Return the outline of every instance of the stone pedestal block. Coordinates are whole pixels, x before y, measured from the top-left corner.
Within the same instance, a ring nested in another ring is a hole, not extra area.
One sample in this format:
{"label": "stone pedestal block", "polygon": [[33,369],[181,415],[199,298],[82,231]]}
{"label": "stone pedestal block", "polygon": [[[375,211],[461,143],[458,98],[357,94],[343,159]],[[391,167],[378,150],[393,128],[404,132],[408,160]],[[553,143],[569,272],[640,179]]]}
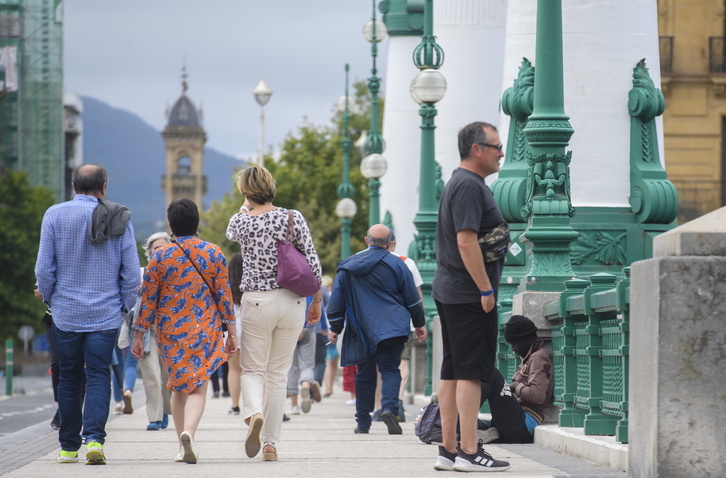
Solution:
{"label": "stone pedestal block", "polygon": [[[726,477],[726,456],[723,452],[723,445],[726,441],[726,365],[726,257],[721,256],[726,242],[726,208],[661,235],[655,240],[654,249],[668,255],[634,263],[631,269],[631,331],[629,397],[629,475],[637,478],[706,477]],[[699,239],[699,229],[707,232],[708,240]]]}
{"label": "stone pedestal block", "polygon": [[524,315],[534,322],[538,329],[538,336],[543,338],[549,340],[551,336],[550,329],[554,324],[544,317],[545,304],[559,300],[560,292],[548,292],[526,291],[513,295],[512,315]]}

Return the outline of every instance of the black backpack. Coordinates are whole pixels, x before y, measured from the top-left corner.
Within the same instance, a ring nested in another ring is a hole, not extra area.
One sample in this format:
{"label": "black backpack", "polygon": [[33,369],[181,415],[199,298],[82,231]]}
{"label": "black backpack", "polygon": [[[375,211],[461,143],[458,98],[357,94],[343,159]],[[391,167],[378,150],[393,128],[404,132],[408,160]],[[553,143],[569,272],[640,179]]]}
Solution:
{"label": "black backpack", "polygon": [[418,416],[415,421],[415,433],[421,441],[427,444],[431,444],[433,442],[442,443],[442,438],[441,419],[438,403],[430,403],[422,408]]}

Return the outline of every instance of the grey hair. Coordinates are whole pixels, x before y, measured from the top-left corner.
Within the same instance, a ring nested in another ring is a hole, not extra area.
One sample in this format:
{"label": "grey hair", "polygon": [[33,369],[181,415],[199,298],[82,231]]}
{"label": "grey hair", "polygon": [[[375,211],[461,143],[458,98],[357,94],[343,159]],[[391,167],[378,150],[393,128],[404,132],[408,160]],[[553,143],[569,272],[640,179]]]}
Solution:
{"label": "grey hair", "polygon": [[165,239],[167,244],[172,242],[170,235],[166,232],[157,232],[153,234],[145,241],[144,248],[145,254],[148,261],[150,258],[151,252],[151,246],[156,240],[161,239]]}
{"label": "grey hair", "polygon": [[470,151],[472,146],[477,143],[488,143],[489,137],[487,129],[497,132],[497,127],[485,122],[474,122],[467,125],[460,130],[458,134],[458,146],[461,160],[469,158]]}
{"label": "grey hair", "polygon": [[389,233],[382,237],[375,237],[369,234],[367,236],[369,246],[375,246],[379,247],[386,248],[391,241],[391,234],[389,230]]}

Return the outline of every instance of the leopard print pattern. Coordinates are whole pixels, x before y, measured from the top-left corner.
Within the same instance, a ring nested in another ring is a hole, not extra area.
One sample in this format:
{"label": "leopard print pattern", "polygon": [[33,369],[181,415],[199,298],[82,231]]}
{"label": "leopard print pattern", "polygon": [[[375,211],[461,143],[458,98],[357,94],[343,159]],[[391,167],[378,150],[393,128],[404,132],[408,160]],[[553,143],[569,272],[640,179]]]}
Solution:
{"label": "leopard print pattern", "polygon": [[[243,260],[242,291],[267,291],[281,288],[276,282],[277,270],[277,240],[285,240],[286,236],[288,220],[288,210],[284,208],[277,208],[271,211],[259,215],[251,216],[246,214],[238,213],[231,217],[226,234],[228,239],[240,244]],[[322,268],[307,224],[303,215],[298,210],[293,210],[293,236],[290,241],[306,258],[313,272],[320,282],[322,278]]]}

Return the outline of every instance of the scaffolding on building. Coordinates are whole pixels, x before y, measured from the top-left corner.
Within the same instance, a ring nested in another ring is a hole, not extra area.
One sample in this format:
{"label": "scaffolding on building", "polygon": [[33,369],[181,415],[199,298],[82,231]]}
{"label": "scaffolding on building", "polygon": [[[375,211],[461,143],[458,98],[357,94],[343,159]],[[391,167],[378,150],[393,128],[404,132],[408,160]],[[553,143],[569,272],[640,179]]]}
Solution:
{"label": "scaffolding on building", "polygon": [[0,5],[0,47],[17,46],[19,87],[16,92],[3,91],[0,100],[0,157],[3,167],[28,172],[31,185],[45,187],[51,190],[58,201],[65,199],[66,180],[66,164],[64,152],[63,107],[63,81],[62,0],[7,0]]}

